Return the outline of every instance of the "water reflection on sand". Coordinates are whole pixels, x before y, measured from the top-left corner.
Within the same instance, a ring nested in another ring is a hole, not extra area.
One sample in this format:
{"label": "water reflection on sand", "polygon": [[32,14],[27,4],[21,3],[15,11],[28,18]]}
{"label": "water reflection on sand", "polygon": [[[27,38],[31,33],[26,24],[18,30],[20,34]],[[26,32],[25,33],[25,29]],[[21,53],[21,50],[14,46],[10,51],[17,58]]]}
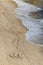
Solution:
{"label": "water reflection on sand", "polygon": [[15,11],[17,18],[20,18],[18,19],[22,20],[22,24],[28,28],[30,30],[26,32],[28,33],[25,34],[27,40],[35,44],[38,44],[43,45],[43,19],[38,19],[40,20],[35,19],[37,20],[33,19],[31,18],[33,17],[29,16],[29,14],[30,12],[40,10],[40,8],[33,6],[33,5],[21,2],[18,1],[17,4],[18,2],[19,8],[16,8]]}

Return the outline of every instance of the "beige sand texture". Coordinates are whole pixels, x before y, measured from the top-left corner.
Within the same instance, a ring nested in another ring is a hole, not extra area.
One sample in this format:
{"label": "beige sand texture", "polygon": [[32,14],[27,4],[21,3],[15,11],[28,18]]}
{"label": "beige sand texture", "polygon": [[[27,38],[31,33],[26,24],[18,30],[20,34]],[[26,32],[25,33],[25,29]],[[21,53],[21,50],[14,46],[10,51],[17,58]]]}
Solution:
{"label": "beige sand texture", "polygon": [[0,65],[43,65],[43,47],[41,47],[34,45],[30,44],[27,40],[26,42],[25,33],[25,31],[26,33],[28,29],[27,29],[22,25],[22,21],[20,21],[20,20],[16,18],[15,13],[16,12],[14,12],[16,7],[18,7],[16,3],[11,1],[12,0],[0,0]]}

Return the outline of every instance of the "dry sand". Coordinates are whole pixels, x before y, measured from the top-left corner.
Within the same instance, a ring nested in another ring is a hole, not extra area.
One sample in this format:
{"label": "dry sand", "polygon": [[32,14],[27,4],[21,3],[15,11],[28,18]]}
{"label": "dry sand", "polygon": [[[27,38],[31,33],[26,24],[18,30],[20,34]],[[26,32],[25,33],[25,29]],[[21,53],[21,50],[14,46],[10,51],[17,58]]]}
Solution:
{"label": "dry sand", "polygon": [[16,7],[18,7],[16,3],[14,3],[10,0],[0,0],[0,65],[43,65],[43,47],[41,47],[34,45],[30,44],[27,40],[26,42],[25,36],[25,32],[27,32],[27,29],[22,25],[22,21],[20,21],[20,20],[16,18],[15,13],[16,12],[14,12]]}

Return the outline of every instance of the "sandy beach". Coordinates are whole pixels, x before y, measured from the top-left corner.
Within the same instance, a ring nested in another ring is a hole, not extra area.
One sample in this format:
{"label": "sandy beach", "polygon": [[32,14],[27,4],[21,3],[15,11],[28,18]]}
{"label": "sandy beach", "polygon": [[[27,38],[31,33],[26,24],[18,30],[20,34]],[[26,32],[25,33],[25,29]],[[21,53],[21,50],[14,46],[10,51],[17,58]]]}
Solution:
{"label": "sandy beach", "polygon": [[14,3],[12,0],[0,0],[0,65],[43,65],[43,47],[37,46],[33,44],[32,44],[26,40],[25,33],[29,30],[27,28],[22,25],[22,21],[18,19],[15,15],[15,8],[19,7],[18,6],[15,1]]}

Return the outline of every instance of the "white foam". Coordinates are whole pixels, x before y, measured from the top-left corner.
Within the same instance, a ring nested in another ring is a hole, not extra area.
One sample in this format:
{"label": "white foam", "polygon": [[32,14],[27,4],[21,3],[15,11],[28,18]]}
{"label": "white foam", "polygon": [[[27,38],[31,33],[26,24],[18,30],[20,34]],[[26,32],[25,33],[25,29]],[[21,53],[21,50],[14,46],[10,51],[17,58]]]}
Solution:
{"label": "white foam", "polygon": [[[20,1],[16,0],[16,2],[18,5],[20,7],[15,9],[15,13],[18,14],[16,16],[20,19],[22,20],[22,24],[30,30],[26,32],[28,33],[25,34],[27,40],[31,40],[30,41],[35,43],[33,44],[38,44],[43,45],[43,18],[42,20],[38,19],[34,20],[35,19],[31,19],[33,18],[29,16],[29,13],[33,11],[39,10],[41,9],[33,5],[25,3],[24,2],[19,0]],[[13,0],[13,1],[14,1],[15,0]]]}

